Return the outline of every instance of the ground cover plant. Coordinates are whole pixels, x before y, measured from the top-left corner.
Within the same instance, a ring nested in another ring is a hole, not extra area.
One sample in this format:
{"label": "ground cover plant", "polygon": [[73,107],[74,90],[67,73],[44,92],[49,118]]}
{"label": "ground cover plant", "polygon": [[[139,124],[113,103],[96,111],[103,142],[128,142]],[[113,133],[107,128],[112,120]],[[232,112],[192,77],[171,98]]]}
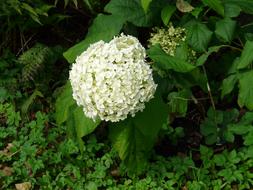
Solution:
{"label": "ground cover plant", "polygon": [[181,189],[185,190],[226,189],[253,189],[253,88],[252,84],[253,78],[252,64],[253,58],[253,30],[252,26],[253,2],[249,0],[113,0],[78,1],[16,0],[8,0],[0,3],[0,22],[2,26],[0,30],[0,140],[0,189],[28,190],[33,189],[141,189]]}

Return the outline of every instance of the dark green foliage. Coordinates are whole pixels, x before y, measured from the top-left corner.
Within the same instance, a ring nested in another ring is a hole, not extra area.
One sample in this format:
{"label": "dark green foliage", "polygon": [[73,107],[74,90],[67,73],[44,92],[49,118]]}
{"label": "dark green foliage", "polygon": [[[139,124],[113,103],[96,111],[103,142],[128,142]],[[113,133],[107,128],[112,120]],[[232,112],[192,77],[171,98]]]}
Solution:
{"label": "dark green foliage", "polygon": [[[200,1],[134,0],[86,0],[82,1],[70,0],[58,1],[34,0],[7,0],[0,2],[0,120],[0,189],[15,189],[16,184],[30,184],[32,189],[58,190],[66,189],[83,190],[107,189],[111,190],[124,189],[152,189],[163,190],[186,189],[190,190],[253,189],[253,184],[253,84],[253,73],[252,69],[253,57],[253,31],[252,27],[253,3],[249,0],[204,0]],[[147,49],[147,59],[154,71],[154,79],[158,85],[155,98],[146,104],[146,109],[135,116],[117,123],[94,121],[84,115],[82,108],[77,106],[72,96],[71,84],[67,80],[70,66],[63,60],[62,53],[70,64],[91,44],[100,40],[108,41],[121,32],[128,34],[134,34]],[[153,27],[167,27],[171,21],[174,27],[184,27],[187,38],[176,47],[175,56],[167,55],[158,44],[150,47],[147,42]],[[195,59],[189,59],[188,51],[194,49],[196,54]]]}

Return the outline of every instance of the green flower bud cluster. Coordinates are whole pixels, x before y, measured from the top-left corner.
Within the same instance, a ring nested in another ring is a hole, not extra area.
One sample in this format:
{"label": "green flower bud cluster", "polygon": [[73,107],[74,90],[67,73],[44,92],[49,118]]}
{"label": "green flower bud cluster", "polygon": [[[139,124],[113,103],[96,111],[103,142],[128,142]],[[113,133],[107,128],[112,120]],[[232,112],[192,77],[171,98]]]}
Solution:
{"label": "green flower bud cluster", "polygon": [[[186,40],[186,29],[181,27],[178,27],[174,28],[171,22],[168,27],[164,28],[154,28],[154,32],[152,33],[150,39],[148,40],[149,42],[149,46],[157,44],[160,44],[162,48],[165,52],[171,56],[175,56],[176,50],[178,46]],[[196,60],[196,52],[193,50],[189,48],[187,54],[188,52],[188,61],[192,63],[193,61],[193,64]]]}

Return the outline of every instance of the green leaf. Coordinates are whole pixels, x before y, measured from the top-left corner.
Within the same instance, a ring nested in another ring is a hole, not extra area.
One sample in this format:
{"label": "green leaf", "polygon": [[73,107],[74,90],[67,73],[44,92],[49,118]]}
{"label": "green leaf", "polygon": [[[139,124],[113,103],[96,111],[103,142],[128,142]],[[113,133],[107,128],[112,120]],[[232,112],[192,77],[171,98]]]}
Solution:
{"label": "green leaf", "polygon": [[108,41],[112,39],[113,37],[119,33],[122,27],[125,20],[120,17],[113,15],[107,15],[99,14],[94,20],[92,25],[91,26],[88,31],[88,33],[85,39],[69,49],[64,53],[64,57],[68,60],[69,63],[73,63],[78,55],[79,55],[88,48],[90,44],[94,43],[100,40]]}
{"label": "green leaf", "polygon": [[115,149],[118,151],[120,157],[124,162],[128,168],[129,172],[135,172],[140,173],[144,167],[153,146],[156,140],[158,133],[161,128],[163,124],[167,122],[168,112],[167,107],[158,93],[157,93],[151,101],[146,104],[146,107],[143,112],[138,112],[134,118],[129,117],[129,118],[123,121],[116,123],[111,123],[109,136]]}
{"label": "green leaf", "polygon": [[35,90],[29,98],[22,104],[21,109],[22,114],[26,114],[27,113],[29,108],[33,103],[37,97],[44,97],[42,93],[37,89],[35,89]]}
{"label": "green leaf", "polygon": [[241,69],[245,68],[250,64],[252,63],[253,59],[253,41],[247,41],[242,52],[238,65],[237,64],[237,69]]}
{"label": "green leaf", "polygon": [[9,96],[8,92],[5,87],[0,87],[0,101],[1,105],[6,99],[7,101],[7,99]]}
{"label": "green leaf", "polygon": [[66,85],[63,88],[63,90],[56,101],[56,111],[55,115],[56,123],[59,125],[66,122],[68,136],[72,138],[78,142],[80,147],[80,151],[82,152],[84,147],[82,139],[82,137],[87,135],[94,131],[96,127],[100,124],[100,120],[94,121],[91,119],[86,117],[82,109],[82,107],[78,107],[76,103],[72,97],[72,90],[69,80]]}
{"label": "green leaf", "polygon": [[229,124],[237,122],[239,114],[239,111],[236,109],[229,109],[231,110],[222,111],[223,113],[223,118],[222,125],[225,126],[229,125]]}
{"label": "green leaf", "polygon": [[214,163],[218,166],[224,166],[225,165],[227,160],[226,161],[226,157],[222,154],[217,154],[215,155],[214,155],[213,159]]}
{"label": "green leaf", "polygon": [[225,19],[220,20],[217,22],[216,23],[216,28],[215,33],[218,38],[220,38],[226,42],[231,42],[231,41],[233,38],[234,33],[236,26],[236,21],[233,21],[233,20],[229,18],[225,18]]}
{"label": "green leaf", "polygon": [[[181,42],[176,48],[176,49],[174,57],[182,60],[186,62],[188,61],[189,50],[189,46],[188,45],[186,42]],[[190,62],[189,64],[191,64]]]}
{"label": "green leaf", "polygon": [[199,6],[201,7],[196,7],[192,10],[194,11],[191,11],[191,14],[196,18],[197,18],[201,15],[200,14],[203,10],[204,9],[203,6]]}
{"label": "green leaf", "polygon": [[145,12],[146,13],[147,13],[149,6],[152,0],[141,0],[141,4]]}
{"label": "green leaf", "polygon": [[68,109],[72,106],[75,105],[75,102],[72,96],[72,90],[69,80],[64,87],[62,91],[58,98],[57,97],[55,108],[56,106],[56,111],[55,116],[56,122],[57,124],[61,124],[67,121],[70,110]]}
{"label": "green leaf", "polygon": [[168,95],[169,105],[169,112],[172,113],[176,113],[180,115],[181,116],[185,116],[186,112],[187,112],[188,100],[190,98],[191,92],[188,90],[185,89],[178,92],[172,92]]}
{"label": "green leaf", "polygon": [[251,125],[253,122],[253,112],[246,112],[242,117],[238,124],[243,125]]}
{"label": "green leaf", "polygon": [[249,110],[253,110],[253,87],[252,83],[253,79],[253,71],[249,71],[240,75],[239,82],[239,88],[238,103],[240,107],[246,106]]}
{"label": "green leaf", "polygon": [[208,119],[204,119],[206,120],[201,124],[200,129],[201,134],[205,136],[205,142],[209,145],[213,144],[217,142],[218,133],[217,131],[217,127],[216,123],[212,120]]}
{"label": "green leaf", "polygon": [[30,14],[30,16],[33,15],[37,17],[38,15],[34,8],[30,6],[30,5],[26,3],[22,3],[21,5],[23,9],[28,11]]}
{"label": "green leaf", "polygon": [[190,89],[189,88],[196,86],[200,86],[206,93],[207,91],[206,83],[207,81],[206,77],[203,73],[199,67],[198,67],[187,73],[172,73],[172,76],[176,83],[176,85],[184,89],[186,88]]}
{"label": "green leaf", "polygon": [[161,10],[166,4],[167,6],[167,1],[165,0],[159,0],[153,1],[149,4],[149,8],[146,13],[145,13],[140,0],[112,0],[107,4],[104,11],[108,12],[117,17],[122,18],[126,21],[128,21],[132,23],[137,26],[142,27],[150,26],[154,24],[159,24],[160,22],[160,18]]}
{"label": "green leaf", "polygon": [[217,123],[215,124],[221,124],[223,121],[223,114],[225,113],[219,110],[214,110],[211,106],[208,110],[207,114],[208,118],[209,119],[215,122]]}
{"label": "green leaf", "polygon": [[227,3],[224,5],[225,9],[225,17],[235,17],[239,16],[239,15],[241,11],[241,9],[238,5]]}
{"label": "green leaf", "polygon": [[227,126],[229,132],[230,132],[237,135],[243,135],[249,132],[249,130],[251,126],[247,125],[234,124],[230,124],[229,126],[228,124],[228,128]]}
{"label": "green leaf", "polygon": [[251,130],[244,138],[244,145],[248,146],[253,145],[253,130]]}
{"label": "green leaf", "polygon": [[[213,151],[212,149],[202,145],[200,145],[200,151],[201,157],[204,157],[208,159],[212,159],[210,158],[212,157],[214,152]],[[203,160],[204,162],[204,159]]]}
{"label": "green leaf", "polygon": [[200,52],[204,52],[207,49],[209,41],[210,41],[213,33],[214,32],[210,31],[206,25],[201,23],[197,21],[191,21],[186,24],[187,32],[187,41],[190,46],[195,50]]}
{"label": "green leaf", "polygon": [[237,74],[238,73],[238,69],[237,68],[240,61],[240,57],[236,57],[233,61],[230,67],[227,72],[228,75],[233,74]]}
{"label": "green leaf", "polygon": [[72,0],[72,1],[74,4],[76,8],[78,8],[78,4],[77,0]]}
{"label": "green leaf", "polygon": [[176,7],[171,5],[168,5],[164,7],[161,12],[161,17],[164,24],[165,25],[167,25],[168,24],[171,17],[175,11],[176,9]]}
{"label": "green leaf", "polygon": [[224,96],[230,93],[231,93],[231,92],[234,88],[234,87],[238,80],[238,78],[236,74],[233,74],[229,76],[222,81],[222,83],[221,90],[222,90],[221,94],[221,98],[224,98]]}
{"label": "green leaf", "polygon": [[210,55],[215,52],[217,52],[224,46],[220,45],[222,46],[213,46],[208,48],[208,51],[201,55],[197,60],[196,66],[200,66],[204,64],[207,60]]}
{"label": "green leaf", "polygon": [[218,124],[222,124],[223,122],[224,114],[225,113],[219,110],[215,110],[211,107],[210,107],[207,113],[207,117],[208,116],[200,126],[200,130],[201,134],[205,136],[205,142],[209,145],[216,143],[219,139],[219,131]]}
{"label": "green leaf", "polygon": [[236,150],[234,149],[228,154],[227,158],[229,162],[235,164],[240,162],[240,157],[238,155]]}
{"label": "green leaf", "polygon": [[245,151],[245,157],[249,158],[253,158],[253,146],[252,145],[248,147],[247,148]]}
{"label": "green leaf", "polygon": [[202,0],[203,3],[214,10],[215,11],[222,16],[224,16],[224,7],[221,1],[222,0]]}
{"label": "green leaf", "polygon": [[72,111],[75,122],[75,128],[77,136],[81,138],[82,137],[87,135],[94,131],[96,127],[100,124],[100,120],[93,121],[92,119],[86,117],[84,113],[82,108],[80,107],[76,107],[76,109]]}
{"label": "green leaf", "polygon": [[64,0],[64,8],[66,8],[67,4],[68,6],[69,1],[70,0]]}
{"label": "green leaf", "polygon": [[167,70],[171,70],[169,69],[179,72],[188,72],[194,69],[196,67],[191,64],[186,62],[185,60],[171,56],[165,53],[159,45],[154,45],[156,46],[152,46],[147,52],[149,56],[155,63],[159,68]]}
{"label": "green leaf", "polygon": [[227,4],[239,6],[243,12],[250,14],[253,14],[253,1],[251,0],[223,0],[224,4]]}
{"label": "green leaf", "polygon": [[224,134],[224,139],[228,142],[229,142],[233,143],[235,139],[235,138],[233,133],[229,131],[225,131]]}

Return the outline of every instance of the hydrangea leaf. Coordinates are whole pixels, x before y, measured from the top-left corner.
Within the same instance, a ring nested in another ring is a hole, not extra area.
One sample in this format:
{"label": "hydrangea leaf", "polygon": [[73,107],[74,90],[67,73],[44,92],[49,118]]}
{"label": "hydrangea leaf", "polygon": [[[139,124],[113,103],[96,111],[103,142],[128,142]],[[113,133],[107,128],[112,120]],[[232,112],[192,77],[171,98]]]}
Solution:
{"label": "hydrangea leaf", "polygon": [[79,143],[80,146],[82,146],[82,142],[81,138],[89,134],[94,131],[97,126],[99,125],[100,121],[95,121],[95,122],[91,119],[87,118],[82,110],[82,108],[77,106],[72,96],[72,90],[71,86],[69,82],[67,82],[67,83],[63,88],[63,90],[59,96],[56,101],[56,111],[55,116],[56,122],[58,125],[62,124],[66,122],[67,127],[68,129],[68,133],[70,137],[76,139]]}
{"label": "hydrangea leaf", "polygon": [[106,5],[105,10],[115,16],[120,17],[125,19],[125,21],[128,21],[139,27],[144,27],[149,26],[160,23],[160,13],[162,8],[167,4],[166,0],[158,0],[150,2],[149,7],[149,8],[145,14],[145,12],[142,6],[142,4],[140,0],[112,0]]}
{"label": "hydrangea leaf", "polygon": [[253,41],[247,41],[245,45],[240,58],[237,66],[237,69],[242,69],[246,67],[251,63],[252,63],[253,59]]}
{"label": "hydrangea leaf", "polygon": [[172,70],[179,72],[188,72],[194,69],[196,67],[182,59],[171,56],[165,53],[159,45],[154,45],[156,46],[152,46],[148,51],[148,54],[151,59],[155,62],[156,66],[157,66],[162,69],[169,70],[171,69]]}
{"label": "hydrangea leaf", "polygon": [[250,14],[253,14],[253,1],[251,0],[223,0],[223,3],[226,5],[227,4],[239,6],[243,12]]}
{"label": "hydrangea leaf", "polygon": [[184,89],[185,88],[190,88],[194,86],[198,86],[202,88],[206,93],[207,91],[207,89],[206,84],[207,80],[205,76],[199,67],[196,67],[196,68],[189,72],[185,73],[173,73],[172,76],[175,81],[177,86],[179,86]]}
{"label": "hydrangea leaf", "polygon": [[141,4],[145,12],[146,13],[147,13],[149,6],[152,0],[141,0]]}
{"label": "hydrangea leaf", "polygon": [[132,22],[134,24],[138,26],[149,26],[160,22],[160,13],[162,8],[167,4],[166,0],[162,0],[156,1],[150,3],[150,10],[145,14],[144,10],[142,9],[141,4],[139,0],[113,0],[105,6],[105,11],[106,11],[112,14],[110,15],[99,14],[94,20],[88,31],[88,32],[84,40],[83,40],[69,49],[63,54],[69,63],[73,63],[78,55],[79,55],[88,48],[89,45],[96,42],[100,40],[108,41],[112,39],[116,35],[118,34],[126,21]]}
{"label": "hydrangea leaf", "polygon": [[224,7],[221,1],[222,0],[202,0],[203,3],[211,8],[215,11],[222,16],[224,16]]}
{"label": "hydrangea leaf", "polygon": [[217,37],[222,39],[223,41],[227,42],[231,42],[232,38],[233,40],[234,33],[236,26],[236,21],[233,20],[229,18],[225,18],[225,19],[220,20],[217,22],[216,23],[216,28],[215,33]]}
{"label": "hydrangea leaf", "polygon": [[75,127],[77,136],[81,138],[89,134],[94,131],[99,124],[100,124],[100,120],[93,121],[93,120],[85,116],[85,115],[81,107],[76,107],[74,111],[73,109],[73,114],[75,122]]}
{"label": "hydrangea leaf", "polygon": [[72,91],[71,86],[69,81],[68,81],[65,86],[62,87],[62,91],[58,98],[57,98],[55,106],[56,106],[56,111],[55,116],[56,122],[57,124],[61,124],[67,121],[69,113],[69,109],[73,104],[74,106],[75,102],[73,98],[72,97]]}
{"label": "hydrangea leaf", "polygon": [[241,11],[241,10],[240,6],[239,6],[235,4],[226,3],[224,6],[225,10],[225,17],[235,17],[239,16],[239,15]]}
{"label": "hydrangea leaf", "polygon": [[204,24],[197,21],[191,21],[186,24],[187,32],[187,41],[190,46],[196,51],[203,52],[207,49],[209,42],[211,39],[213,32],[209,30],[207,26]]}
{"label": "hydrangea leaf", "polygon": [[167,122],[168,114],[168,110],[166,105],[163,101],[160,95],[157,93],[151,101],[146,104],[146,107],[143,112],[137,113],[135,117],[131,118],[131,117],[123,121],[116,123],[112,123],[110,126],[110,138],[114,147],[118,152],[120,157],[129,169],[129,172],[134,172],[141,173],[142,169],[144,168],[151,150],[156,140],[158,133],[161,128],[163,124]]}
{"label": "hydrangea leaf", "polygon": [[253,71],[249,71],[240,75],[239,80],[239,88],[238,103],[240,107],[246,106],[248,109],[253,110],[253,88],[252,84],[253,78]]}
{"label": "hydrangea leaf", "polygon": [[164,25],[168,25],[170,19],[173,14],[176,10],[176,7],[171,5],[168,5],[164,7],[161,12],[161,17],[164,24]]}
{"label": "hydrangea leaf", "polygon": [[108,41],[112,39],[113,37],[119,33],[125,21],[126,20],[121,17],[120,17],[113,15],[106,15],[100,14],[94,19],[93,23],[89,29],[85,39],[72,47],[69,49],[63,54],[69,63],[73,63],[78,55],[79,55],[88,48],[90,44],[94,43],[101,40]]}

